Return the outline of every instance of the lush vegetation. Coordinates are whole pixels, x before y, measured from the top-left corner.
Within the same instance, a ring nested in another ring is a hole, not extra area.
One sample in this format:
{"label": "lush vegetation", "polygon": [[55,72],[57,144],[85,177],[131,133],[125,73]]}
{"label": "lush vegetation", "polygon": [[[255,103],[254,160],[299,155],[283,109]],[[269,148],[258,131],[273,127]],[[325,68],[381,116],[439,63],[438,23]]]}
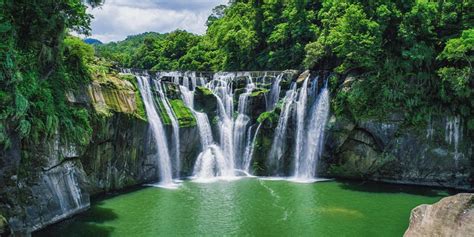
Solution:
{"label": "lush vegetation", "polygon": [[[336,96],[332,106],[336,113],[349,115],[357,119],[381,117],[394,112],[403,113],[411,124],[424,123],[432,114],[460,114],[469,128],[474,130],[474,86],[472,65],[474,56],[474,2],[465,0],[413,1],[395,0],[358,1],[354,0],[281,1],[277,0],[233,0],[227,5],[216,6],[208,20],[207,34],[200,36],[180,30],[165,34],[147,33],[130,37],[119,43],[95,44],[96,54],[106,60],[98,60],[94,55],[94,48],[67,34],[71,30],[88,34],[91,16],[86,13],[86,3],[93,7],[101,4],[102,0],[63,0],[25,1],[1,0],[0,8],[0,144],[8,148],[12,137],[29,138],[23,142],[35,144],[59,132],[75,142],[88,143],[92,132],[90,124],[92,114],[85,108],[67,103],[66,92],[75,90],[78,86],[104,74],[112,66],[109,61],[120,66],[156,70],[254,70],[309,69],[336,72],[331,84]],[[340,86],[346,78],[350,79],[350,89],[340,90]]]}
{"label": "lush vegetation", "polygon": [[178,31],[163,35],[135,36],[122,42],[99,46],[100,50],[109,51],[118,45],[123,45],[122,49],[116,49],[115,54],[137,51],[116,61],[124,66],[158,70],[264,70],[301,69],[326,70],[337,73],[331,84],[334,92],[348,75],[352,78],[350,90],[344,90],[337,94],[333,107],[336,113],[343,113],[358,119],[381,117],[394,112],[404,115],[411,124],[424,123],[432,114],[459,114],[464,117],[470,129],[474,129],[474,86],[472,65],[474,46],[474,2],[464,0],[442,0],[436,1],[414,0],[386,0],[366,1],[350,0],[288,1],[266,0],[232,0],[229,5],[216,7],[208,20],[207,34],[200,36]]}
{"label": "lush vegetation", "polygon": [[[90,80],[93,68],[94,52],[92,47],[83,43],[80,39],[68,36],[67,31],[72,30],[82,33],[88,33],[91,16],[86,13],[86,6],[84,2],[79,0],[45,0],[41,1],[11,0],[1,0],[0,5],[0,140],[0,145],[5,148],[10,146],[12,137],[28,138],[23,141],[34,145],[54,135],[59,130],[64,136],[80,143],[87,143],[91,136],[90,117],[88,111],[84,108],[72,106],[66,103],[65,93]],[[91,6],[97,6],[101,1],[91,0],[86,2]]]}

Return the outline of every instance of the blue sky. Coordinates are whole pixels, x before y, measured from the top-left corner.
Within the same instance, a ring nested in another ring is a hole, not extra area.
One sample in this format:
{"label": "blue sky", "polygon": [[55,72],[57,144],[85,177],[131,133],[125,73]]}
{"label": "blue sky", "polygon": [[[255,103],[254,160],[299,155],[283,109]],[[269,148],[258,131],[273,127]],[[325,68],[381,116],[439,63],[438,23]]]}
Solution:
{"label": "blue sky", "polygon": [[105,4],[101,7],[89,10],[94,17],[91,24],[92,30],[92,37],[100,40],[104,42],[123,40],[126,36],[151,31],[163,33],[172,31],[176,29],[183,29],[194,33],[201,34],[205,33],[206,28],[205,23],[213,8],[218,5],[222,4],[226,4],[229,0],[105,0]]}

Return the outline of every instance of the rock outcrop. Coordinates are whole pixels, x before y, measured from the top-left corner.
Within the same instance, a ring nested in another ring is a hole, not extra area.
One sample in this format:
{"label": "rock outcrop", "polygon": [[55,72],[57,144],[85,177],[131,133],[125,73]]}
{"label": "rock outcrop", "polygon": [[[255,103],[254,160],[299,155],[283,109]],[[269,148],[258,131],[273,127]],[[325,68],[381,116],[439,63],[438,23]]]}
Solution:
{"label": "rock outcrop", "polygon": [[365,179],[397,183],[425,185],[455,188],[469,190],[474,189],[472,177],[473,173],[473,145],[457,117],[437,117],[432,119],[425,128],[403,126],[403,118],[397,115],[391,115],[384,121],[370,120],[356,122],[345,118],[338,118],[332,117],[328,125],[326,148],[320,167],[319,174],[334,177]]}
{"label": "rock outcrop", "polygon": [[472,236],[474,232],[474,194],[470,193],[462,193],[454,196],[447,197],[432,205],[421,205],[412,210],[411,214],[409,227],[403,236],[407,237],[443,236],[458,237]]}

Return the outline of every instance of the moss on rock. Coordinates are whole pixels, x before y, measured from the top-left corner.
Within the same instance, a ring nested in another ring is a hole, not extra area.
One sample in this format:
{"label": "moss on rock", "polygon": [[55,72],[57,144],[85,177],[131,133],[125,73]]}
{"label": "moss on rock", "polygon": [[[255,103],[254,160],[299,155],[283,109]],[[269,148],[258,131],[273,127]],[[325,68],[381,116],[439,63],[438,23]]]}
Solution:
{"label": "moss on rock", "polygon": [[205,87],[198,86],[200,87],[196,87],[195,96],[195,102],[194,100],[196,110],[207,114],[209,118],[214,118],[217,114],[218,108],[218,104],[217,99],[210,89],[209,89]]}
{"label": "moss on rock", "polygon": [[180,99],[173,99],[175,100],[170,100],[171,107],[177,118],[179,126],[182,127],[191,127],[196,126],[197,123],[195,118],[192,112],[189,108],[185,106],[184,102]]}
{"label": "moss on rock", "polygon": [[256,97],[263,96],[270,91],[267,89],[257,89],[253,91],[250,95],[250,97]]}
{"label": "moss on rock", "polygon": [[136,78],[132,75],[110,73],[99,77],[95,77],[92,83],[88,88],[89,99],[97,114],[107,117],[111,116],[113,112],[118,112],[128,114],[140,119],[146,120],[146,115],[144,105],[137,85]]}

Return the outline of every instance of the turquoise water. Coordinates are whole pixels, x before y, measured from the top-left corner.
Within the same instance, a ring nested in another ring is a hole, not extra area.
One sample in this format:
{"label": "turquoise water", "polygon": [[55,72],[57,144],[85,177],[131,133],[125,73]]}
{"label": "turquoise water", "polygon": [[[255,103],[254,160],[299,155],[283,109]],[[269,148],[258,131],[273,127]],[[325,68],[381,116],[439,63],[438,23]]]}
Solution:
{"label": "turquoise water", "polygon": [[89,211],[77,217],[55,225],[33,235],[34,236],[352,236],[402,236],[408,226],[411,209],[423,203],[433,203],[447,195],[446,191],[422,187],[367,183],[365,184],[333,181],[308,184],[294,183],[286,181],[263,180],[251,178],[230,182],[203,183],[183,182],[179,188],[174,190],[149,187],[96,202]]}

